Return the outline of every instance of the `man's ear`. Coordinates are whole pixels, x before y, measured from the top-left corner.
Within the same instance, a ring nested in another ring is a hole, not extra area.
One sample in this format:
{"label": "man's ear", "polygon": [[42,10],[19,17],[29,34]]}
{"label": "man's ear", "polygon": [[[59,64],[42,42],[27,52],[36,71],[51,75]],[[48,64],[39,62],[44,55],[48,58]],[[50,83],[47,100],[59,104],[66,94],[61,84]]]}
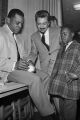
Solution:
{"label": "man's ear", "polygon": [[6,23],[10,23],[10,18],[6,17],[5,22]]}

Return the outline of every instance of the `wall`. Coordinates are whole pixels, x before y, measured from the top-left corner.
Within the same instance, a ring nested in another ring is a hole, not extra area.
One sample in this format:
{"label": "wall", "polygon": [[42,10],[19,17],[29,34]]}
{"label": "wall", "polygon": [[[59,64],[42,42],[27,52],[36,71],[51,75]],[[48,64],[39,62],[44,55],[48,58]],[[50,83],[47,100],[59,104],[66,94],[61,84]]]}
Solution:
{"label": "wall", "polygon": [[62,0],[63,12],[63,24],[71,24],[73,27],[74,32],[75,31],[79,29],[80,29],[80,9],[79,11],[75,11],[73,8],[73,4],[76,3],[80,2],[80,0]]}
{"label": "wall", "polygon": [[0,0],[0,26],[3,26],[5,23],[5,18],[7,14],[7,12],[8,0]]}

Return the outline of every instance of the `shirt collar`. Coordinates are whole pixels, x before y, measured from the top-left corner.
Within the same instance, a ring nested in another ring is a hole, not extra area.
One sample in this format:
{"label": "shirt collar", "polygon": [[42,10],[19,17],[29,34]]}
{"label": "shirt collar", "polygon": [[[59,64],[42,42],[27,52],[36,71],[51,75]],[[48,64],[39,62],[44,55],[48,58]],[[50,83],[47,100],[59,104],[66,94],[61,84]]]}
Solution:
{"label": "shirt collar", "polygon": [[10,26],[6,25],[10,33],[13,34],[13,33],[9,27]]}
{"label": "shirt collar", "polygon": [[[49,32],[49,27],[44,34],[46,36]],[[40,34],[42,38],[42,33],[40,33]]]}
{"label": "shirt collar", "polygon": [[73,41],[71,41],[66,45],[66,49],[64,50],[68,50],[67,49],[71,44]]}

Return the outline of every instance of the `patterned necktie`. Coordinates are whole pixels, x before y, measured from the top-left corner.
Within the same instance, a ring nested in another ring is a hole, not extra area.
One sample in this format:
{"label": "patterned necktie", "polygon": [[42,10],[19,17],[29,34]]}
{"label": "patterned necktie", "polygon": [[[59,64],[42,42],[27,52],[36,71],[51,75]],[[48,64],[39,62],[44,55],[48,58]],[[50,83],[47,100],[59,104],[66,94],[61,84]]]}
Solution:
{"label": "patterned necktie", "polygon": [[61,57],[63,57],[65,51],[66,45],[64,45],[62,46]]}
{"label": "patterned necktie", "polygon": [[43,32],[41,40],[44,45],[45,45],[49,52],[49,45],[47,45],[45,41],[45,36]]}
{"label": "patterned necktie", "polygon": [[17,43],[14,35],[15,35],[13,32],[13,35],[15,42],[17,50],[17,61],[21,60],[20,59],[20,56]]}

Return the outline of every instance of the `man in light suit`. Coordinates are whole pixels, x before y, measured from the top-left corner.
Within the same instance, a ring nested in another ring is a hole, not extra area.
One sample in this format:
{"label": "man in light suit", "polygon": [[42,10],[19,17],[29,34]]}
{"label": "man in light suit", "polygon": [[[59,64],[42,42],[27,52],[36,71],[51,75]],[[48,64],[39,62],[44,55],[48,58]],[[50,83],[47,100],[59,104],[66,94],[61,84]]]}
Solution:
{"label": "man in light suit", "polygon": [[[26,84],[30,86],[29,89],[29,91],[33,101],[35,104],[41,115],[42,116],[43,116],[45,120],[49,120],[53,119],[49,116],[53,116],[52,114],[55,113],[54,107],[51,105],[47,91],[48,91],[49,76],[51,75],[51,72],[55,62],[57,54],[59,50],[60,44],[59,46],[59,42],[60,30],[56,28],[55,29],[51,28],[49,28],[50,24],[49,15],[48,11],[44,10],[39,10],[41,11],[36,12],[35,17],[36,25],[38,29],[38,31],[34,33],[31,37],[31,51],[28,57],[24,60],[20,60],[17,65],[18,70],[13,71],[8,77],[9,80],[10,78],[14,81],[21,82]],[[40,63],[40,69],[36,69],[36,73],[30,73],[26,71],[27,72],[23,71],[28,69],[27,68],[26,63],[28,62],[29,64],[29,61],[33,63],[34,66],[38,57],[39,57]],[[43,44],[41,40],[43,32],[45,35],[45,37],[46,43],[49,49],[48,50],[44,44]],[[55,120],[55,115],[54,117],[54,120]]]}
{"label": "man in light suit", "polygon": [[[17,9],[12,9],[9,13],[6,19],[6,22],[4,26],[0,28],[0,76],[2,81],[6,82],[7,78],[7,75],[10,74],[8,73],[12,71],[14,67],[16,62],[17,62],[18,52],[19,50],[20,57],[23,57],[24,51],[23,45],[22,44],[19,40],[17,36],[17,34],[21,31],[24,21],[24,14],[21,10]],[[15,36],[14,34],[15,38],[14,40],[13,33],[15,34]],[[18,50],[17,52],[17,48],[18,46]],[[17,47],[16,45],[17,43]]]}
{"label": "man in light suit", "polygon": [[[40,69],[42,70],[37,69],[36,72],[39,77],[40,75],[40,77],[42,80],[46,91],[47,91],[49,79],[48,79],[52,72],[52,68],[53,69],[57,54],[59,50],[60,46],[60,27],[57,25],[53,27],[50,27],[51,22],[51,18],[49,13],[45,10],[41,10],[37,12],[36,11],[35,17],[36,25],[38,29],[37,32],[33,33],[31,37],[31,51],[29,55],[28,59],[32,60],[32,61],[35,65],[35,62],[38,56],[40,63]],[[45,41],[48,45],[49,47],[49,51],[46,47],[42,42],[41,39],[43,32],[45,36]],[[59,109],[58,103],[58,99],[54,99],[57,109]],[[56,25],[57,23],[57,18],[56,20]],[[55,19],[52,21],[55,22]]]}
{"label": "man in light suit", "polygon": [[73,40],[73,36],[74,34],[72,30],[70,29],[73,29],[69,26],[64,26],[63,28],[62,26],[61,33],[61,39],[64,45],[65,45],[65,49],[63,51],[62,48],[60,50],[57,57],[52,73],[50,79],[49,90],[49,94],[53,96],[55,95],[55,96],[59,98],[60,117],[61,119],[59,120],[76,120],[77,106],[77,101],[80,97],[80,44],[75,40]]}
{"label": "man in light suit", "polygon": [[[36,25],[38,29],[37,32],[33,33],[31,37],[31,51],[29,56],[29,60],[30,58],[33,62],[34,63],[37,57],[38,56],[39,56],[40,64],[40,66],[41,70],[42,70],[50,75],[54,64],[56,59],[56,57],[60,47],[59,42],[60,33],[60,29],[57,27],[51,28],[53,27],[49,27],[50,23],[50,19],[49,17],[50,17],[49,13],[45,10],[41,10],[37,12],[35,16]],[[45,41],[48,46],[49,46],[49,51],[46,47],[42,42],[41,39],[43,32],[45,36]]]}

